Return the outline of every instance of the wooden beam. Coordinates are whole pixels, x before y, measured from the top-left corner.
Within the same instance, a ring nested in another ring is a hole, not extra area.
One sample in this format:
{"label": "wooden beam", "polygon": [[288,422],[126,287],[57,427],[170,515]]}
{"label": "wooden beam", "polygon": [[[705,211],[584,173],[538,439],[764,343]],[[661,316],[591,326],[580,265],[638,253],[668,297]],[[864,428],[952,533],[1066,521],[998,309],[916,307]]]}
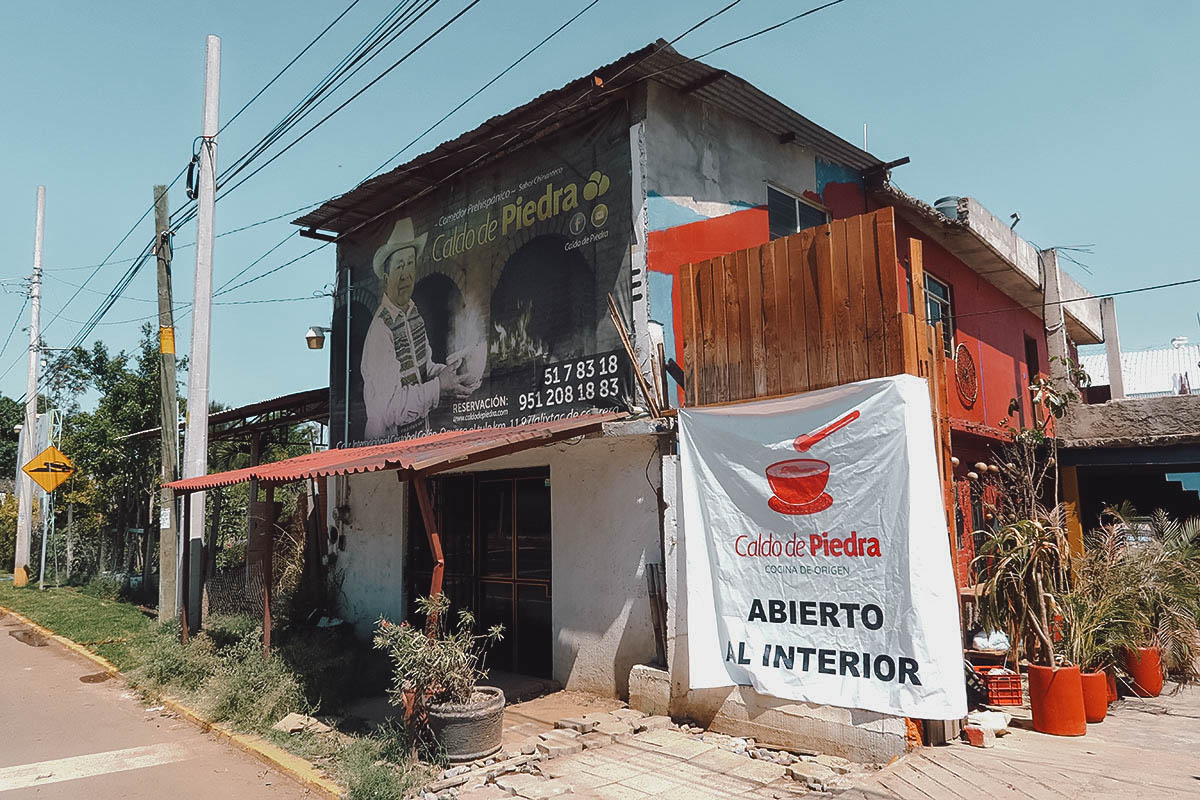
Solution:
{"label": "wooden beam", "polygon": [[[430,590],[430,596],[435,597],[441,594],[445,564],[440,535],[437,530],[436,522],[425,476],[418,473],[412,479],[434,564]],[[436,628],[436,616],[432,616],[427,622],[427,630],[432,631]],[[398,476],[402,481],[404,473],[400,472]]]}
{"label": "wooden beam", "polygon": [[1063,501],[1067,526],[1068,541],[1072,556],[1081,556],[1084,551],[1082,522],[1080,512],[1081,502],[1077,470],[1076,466],[1062,466],[1060,471]]}
{"label": "wooden beam", "polygon": [[181,539],[182,543],[181,586],[180,620],[181,624],[180,641],[185,645],[189,642],[188,605],[190,586],[190,514],[191,494],[184,494]]}
{"label": "wooden beam", "polygon": [[267,660],[270,656],[272,621],[270,608],[273,576],[274,504],[274,484],[268,484],[266,488],[268,516],[265,526],[265,550],[263,554],[263,656]]}

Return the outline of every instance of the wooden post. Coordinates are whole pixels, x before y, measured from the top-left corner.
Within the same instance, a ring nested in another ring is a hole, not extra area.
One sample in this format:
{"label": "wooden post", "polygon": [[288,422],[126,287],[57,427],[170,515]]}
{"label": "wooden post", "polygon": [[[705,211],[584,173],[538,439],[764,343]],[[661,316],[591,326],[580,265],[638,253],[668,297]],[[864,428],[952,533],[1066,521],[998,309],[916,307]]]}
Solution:
{"label": "wooden post", "polygon": [[269,510],[264,532],[265,538],[265,550],[263,554],[263,653],[264,659],[268,659],[270,655],[271,633],[271,616],[270,605],[273,576],[273,535],[274,521],[273,517],[274,501],[274,485],[269,483],[266,488],[267,498],[266,505]]}
{"label": "wooden post", "polygon": [[[412,478],[434,564],[430,590],[430,597],[441,595],[445,562],[440,537],[438,532],[425,476],[418,473]],[[427,628],[432,631],[435,627],[436,617],[431,616],[427,623]],[[403,473],[398,473],[398,477],[402,477]]]}
{"label": "wooden post", "polygon": [[181,571],[180,570],[181,586],[180,618],[181,624],[181,643],[187,644],[189,635],[189,618],[188,611],[190,583],[190,553],[189,540],[191,493],[184,495],[184,509],[182,517],[182,537],[183,547]]}
{"label": "wooden post", "polygon": [[1072,556],[1080,556],[1084,553],[1083,532],[1080,510],[1081,504],[1077,470],[1076,466],[1061,466],[1060,472],[1069,546]]}
{"label": "wooden post", "polygon": [[[160,359],[161,483],[166,484],[178,478],[179,412],[177,393],[171,269],[172,249],[167,192],[167,185],[154,185],[156,239],[154,250],[156,256]],[[172,489],[161,488],[159,502],[159,592],[158,619],[164,622],[175,617],[178,594],[176,581],[178,565],[178,522],[176,518],[175,495]],[[152,519],[146,535],[149,539],[154,526]]]}

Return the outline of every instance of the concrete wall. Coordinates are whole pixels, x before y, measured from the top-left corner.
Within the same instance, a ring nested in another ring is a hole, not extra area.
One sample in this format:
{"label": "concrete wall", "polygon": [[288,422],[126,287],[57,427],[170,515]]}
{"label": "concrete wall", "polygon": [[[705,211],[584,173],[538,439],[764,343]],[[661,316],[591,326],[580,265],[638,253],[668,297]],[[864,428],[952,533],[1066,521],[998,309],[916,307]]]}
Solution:
{"label": "concrete wall", "polygon": [[1073,404],[1067,416],[1060,422],[1059,435],[1066,447],[1113,447],[1146,446],[1200,442],[1200,395],[1115,400],[1093,405]]}
{"label": "concrete wall", "polygon": [[670,708],[672,716],[689,718],[713,730],[737,736],[752,737],[762,743],[799,750],[810,750],[837,755],[860,762],[885,763],[906,750],[906,727],[904,719],[873,712],[789,701],[760,694],[748,686],[695,690],[689,689],[687,583],[685,560],[685,539],[678,504],[680,494],[678,456],[671,456],[663,459],[665,519],[670,525],[664,529],[664,550],[667,556],[668,656],[671,689]]}
{"label": "concrete wall", "polygon": [[682,336],[679,328],[677,270],[682,265],[768,242],[767,183],[826,208],[835,219],[866,212],[866,200],[860,175],[794,144],[784,143],[746,118],[732,115],[699,100],[650,81],[645,94],[645,119],[638,129],[640,151],[646,158],[641,178],[645,185],[647,245],[646,261],[651,318],[665,325],[665,352],[682,365]]}
{"label": "concrete wall", "polygon": [[[646,563],[662,563],[657,493],[661,481],[654,435],[612,435],[535,449],[477,465],[482,471],[548,466],[551,474],[553,678],[567,688],[626,698],[629,673],[633,665],[654,660],[655,652],[645,573]],[[398,483],[394,471],[350,477],[351,523],[346,551],[339,553],[338,572],[342,580],[341,611],[365,637],[380,613],[403,617],[404,596],[403,583],[405,486]]]}
{"label": "concrete wall", "polygon": [[407,485],[399,482],[393,470],[328,479],[330,497],[338,498],[337,482],[345,479],[344,501],[350,508],[349,524],[333,519],[337,502],[331,503],[329,525],[337,527],[345,541],[345,549],[338,549],[332,574],[335,590],[340,585],[337,601],[340,615],[355,626],[356,633],[363,639],[370,637],[380,615],[397,622],[407,614],[404,586],[405,537],[404,533],[407,516]]}

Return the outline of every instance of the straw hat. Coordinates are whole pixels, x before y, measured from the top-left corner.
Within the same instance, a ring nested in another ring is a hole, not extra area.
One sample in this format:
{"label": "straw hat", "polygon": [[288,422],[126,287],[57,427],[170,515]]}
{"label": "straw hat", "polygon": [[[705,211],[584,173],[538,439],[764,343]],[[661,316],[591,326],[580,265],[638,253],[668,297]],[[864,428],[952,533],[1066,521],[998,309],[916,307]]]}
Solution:
{"label": "straw hat", "polygon": [[389,238],[376,252],[373,258],[373,270],[380,278],[384,278],[384,268],[389,257],[398,250],[410,247],[415,249],[417,259],[421,255],[427,237],[424,233],[414,238],[412,221],[410,217],[406,217],[397,221]]}

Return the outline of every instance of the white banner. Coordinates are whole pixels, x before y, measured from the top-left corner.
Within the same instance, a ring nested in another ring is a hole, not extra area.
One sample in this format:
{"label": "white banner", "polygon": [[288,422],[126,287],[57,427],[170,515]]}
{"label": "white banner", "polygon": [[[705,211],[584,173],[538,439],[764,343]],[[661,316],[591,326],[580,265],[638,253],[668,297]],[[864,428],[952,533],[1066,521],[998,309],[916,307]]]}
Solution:
{"label": "white banner", "polygon": [[745,684],[771,696],[927,719],[956,719],[966,715],[962,649],[945,514],[937,470],[928,389],[923,378],[902,376],[860,382],[790,397],[679,413],[691,689]]}

